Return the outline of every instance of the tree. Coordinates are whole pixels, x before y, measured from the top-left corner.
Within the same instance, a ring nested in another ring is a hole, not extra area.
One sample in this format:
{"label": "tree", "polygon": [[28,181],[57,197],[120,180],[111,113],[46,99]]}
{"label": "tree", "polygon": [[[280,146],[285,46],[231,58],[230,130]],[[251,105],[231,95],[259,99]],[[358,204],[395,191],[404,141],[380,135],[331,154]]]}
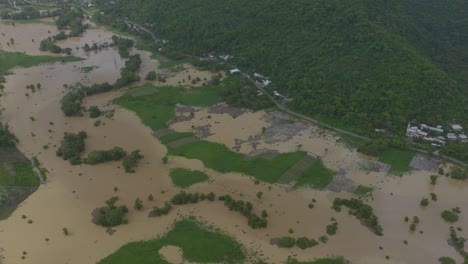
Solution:
{"label": "tree", "polygon": [[142,210],[143,206],[142,201],[140,198],[136,198],[135,202],[134,203],[134,209],[138,210],[138,211]]}
{"label": "tree", "polygon": [[114,196],[112,197],[105,201],[105,202],[109,209],[111,209],[115,208],[115,204],[118,200],[118,196]]}

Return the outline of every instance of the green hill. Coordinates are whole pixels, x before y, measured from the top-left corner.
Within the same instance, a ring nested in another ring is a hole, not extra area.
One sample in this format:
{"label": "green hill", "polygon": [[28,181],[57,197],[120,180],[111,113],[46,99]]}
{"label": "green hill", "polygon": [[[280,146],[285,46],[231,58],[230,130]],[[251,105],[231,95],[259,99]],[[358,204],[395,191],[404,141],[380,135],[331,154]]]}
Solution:
{"label": "green hill", "polygon": [[293,98],[290,106],[300,112],[345,127],[362,132],[368,132],[376,128],[387,128],[397,133],[402,133],[408,120],[414,119],[431,124],[446,124],[454,119],[463,124],[468,124],[468,33],[468,2],[463,0],[444,2],[436,0],[419,1],[415,0],[260,0],[253,1],[247,0],[118,0],[112,5],[106,0],[99,0],[98,5],[105,14],[96,16],[99,21],[117,26],[124,25],[120,18],[126,17],[149,28],[159,37],[169,40],[165,51],[198,55],[205,55],[209,53],[234,55],[232,63],[246,70],[269,76],[273,83],[270,89],[275,89]]}

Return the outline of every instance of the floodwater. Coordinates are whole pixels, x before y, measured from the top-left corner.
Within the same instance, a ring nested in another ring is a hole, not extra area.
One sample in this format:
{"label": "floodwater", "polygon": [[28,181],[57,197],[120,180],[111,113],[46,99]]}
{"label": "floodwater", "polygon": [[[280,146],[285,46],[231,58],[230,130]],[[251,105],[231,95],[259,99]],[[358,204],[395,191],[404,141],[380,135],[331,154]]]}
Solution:
{"label": "floodwater", "polygon": [[[63,64],[43,65],[25,69],[14,69],[15,75],[8,75],[2,105],[5,109],[0,121],[8,123],[20,141],[18,148],[29,157],[36,156],[49,171],[47,182],[19,206],[10,218],[0,222],[0,253],[4,258],[3,263],[95,263],[128,242],[149,239],[167,232],[174,220],[191,214],[222,229],[239,240],[251,253],[262,254],[271,263],[283,263],[291,254],[302,261],[327,256],[343,256],[355,263],[371,264],[390,263],[436,263],[440,256],[449,256],[460,261],[459,255],[447,244],[449,225],[440,218],[441,211],[459,206],[462,212],[457,226],[464,227],[468,218],[468,206],[463,202],[468,199],[467,184],[440,177],[436,186],[429,185],[430,172],[416,171],[403,177],[389,176],[384,172],[368,172],[359,165],[372,161],[336,142],[336,136],[309,125],[292,137],[278,133],[283,139],[277,141],[259,140],[258,148],[284,152],[296,150],[300,144],[302,150],[321,157],[326,165],[335,170],[345,169],[349,178],[357,184],[376,187],[370,201],[384,229],[384,237],[376,236],[343,209],[339,214],[330,208],[335,197],[352,197],[349,193],[339,193],[306,189],[289,191],[280,186],[261,183],[256,186],[250,177],[233,173],[222,174],[206,168],[200,161],[171,156],[167,165],[160,161],[167,151],[133,113],[109,103],[123,92],[116,91],[85,98],[85,107],[95,105],[105,110],[116,110],[112,118],[100,117],[102,125],[94,127],[94,120],[87,117],[65,117],[60,109],[60,100],[67,91],[62,85],[80,82],[86,84],[116,81],[119,76],[119,70],[124,64],[116,50],[109,48],[98,52],[86,53],[80,48],[86,43],[110,41],[112,33],[101,27],[88,30],[83,36],[59,42],[59,46],[73,48],[74,55],[84,57],[82,61]],[[188,191],[213,192],[220,194],[229,194],[236,198],[252,201],[256,212],[266,209],[269,215],[268,229],[251,230],[244,217],[225,208],[221,203],[199,204],[176,207],[168,216],[153,218],[146,217],[153,206],[160,206],[179,190],[172,186],[168,173],[174,166],[205,171],[211,181],[193,186]],[[86,152],[119,146],[129,151],[139,149],[144,156],[135,174],[125,174],[118,161],[92,166],[87,165],[73,166],[56,156],[55,152],[65,132],[76,132],[81,130],[87,131]],[[247,140],[262,133],[262,127],[271,128],[265,112],[246,112],[235,118],[225,114],[208,113],[202,108],[191,122],[173,124],[173,128],[179,131],[190,131],[192,126],[210,125],[211,134],[207,139],[234,147],[236,139]],[[117,226],[112,237],[104,229],[91,223],[91,210],[103,205],[105,200],[115,195],[119,196],[118,204],[125,204],[130,208],[128,225]],[[44,24],[28,24],[12,26],[0,24],[0,32],[6,32],[6,38],[16,39],[15,50],[38,55],[38,42],[48,30],[54,33],[54,27]],[[317,238],[325,233],[325,228],[333,216],[339,223],[338,232],[327,243],[307,250],[293,249],[280,249],[270,243],[270,239],[289,235],[288,230],[293,228],[295,237],[305,236]],[[168,84],[177,84],[190,74],[192,78],[209,78],[211,74],[190,69],[176,74]],[[141,54],[144,65],[140,73],[142,79],[149,70],[157,70],[158,63],[150,58],[149,53],[135,49],[131,52]],[[409,233],[409,224],[402,221],[406,217],[418,216],[421,222],[416,233]],[[419,201],[432,192],[438,194],[438,201],[425,208],[419,207]],[[177,248],[161,249],[162,254],[177,263],[181,260]],[[144,199],[144,208],[142,212],[131,209],[136,197]],[[25,89],[26,85],[40,82],[43,88],[33,93]],[[254,149],[247,142],[239,147],[242,153],[250,153]],[[99,66],[89,73],[83,73],[80,69],[87,66]],[[313,209],[307,207],[313,198],[317,200]],[[146,201],[148,194],[154,194],[155,201]],[[63,235],[62,228],[68,228],[70,236]],[[265,194],[259,200],[255,194],[260,191]],[[468,231],[464,229],[459,235],[468,236]],[[4,46],[7,41],[3,36],[0,42]],[[35,46],[28,42],[32,39],[36,40]]]}

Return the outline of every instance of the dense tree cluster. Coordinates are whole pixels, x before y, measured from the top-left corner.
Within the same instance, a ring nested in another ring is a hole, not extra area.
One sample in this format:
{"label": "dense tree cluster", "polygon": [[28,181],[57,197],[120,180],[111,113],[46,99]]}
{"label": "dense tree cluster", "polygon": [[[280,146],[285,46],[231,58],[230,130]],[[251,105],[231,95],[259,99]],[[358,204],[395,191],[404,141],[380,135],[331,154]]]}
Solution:
{"label": "dense tree cluster", "polygon": [[107,207],[103,208],[100,209],[98,213],[95,217],[95,223],[102,226],[107,227],[112,227],[120,225],[126,222],[125,215],[128,211],[128,208],[124,205],[117,207],[116,208],[115,204],[119,198],[115,196],[110,198],[106,202]]}
{"label": "dense tree cluster", "polygon": [[87,136],[86,132],[82,131],[76,134],[74,133],[69,133],[65,132],[64,137],[61,143],[61,145],[57,150],[56,154],[61,157],[65,160],[69,160],[72,165],[81,164],[81,154],[85,148],[85,140]]}
{"label": "dense tree cluster", "polygon": [[458,235],[454,227],[452,225],[450,228],[450,239],[453,244],[455,248],[465,259],[465,261],[468,261],[468,251],[467,253],[464,249],[466,240],[466,238],[459,236]]}
{"label": "dense tree cluster", "polygon": [[62,49],[58,46],[54,44],[54,39],[50,37],[48,37],[40,42],[40,47],[38,48],[42,51],[49,51],[53,53],[61,53],[62,51]]}
{"label": "dense tree cluster", "polygon": [[442,147],[441,153],[458,159],[465,162],[466,163],[468,163],[468,144],[466,143],[459,144],[457,143],[448,143],[443,149]]}
{"label": "dense tree cluster", "polygon": [[133,40],[119,37],[120,36],[113,35],[112,38],[113,43],[112,44],[113,46],[117,46],[119,53],[119,55],[123,58],[128,58],[129,56],[129,48],[133,47],[134,43],[134,41]]}
{"label": "dense tree cluster", "polygon": [[81,10],[77,9],[66,9],[68,10],[64,10],[57,20],[56,19],[55,23],[59,30],[65,29],[69,29],[71,31],[70,32],[69,36],[72,37],[80,35],[81,33],[85,31],[88,26],[89,25],[83,25],[82,23],[83,17],[84,19],[83,14]]}
{"label": "dense tree cluster", "polygon": [[[468,81],[468,64],[465,58],[468,54],[468,31],[464,30],[468,25],[466,18],[467,1],[453,1],[449,4],[436,0],[420,1],[416,0],[376,1],[363,0],[335,1],[320,0],[312,1],[261,0],[257,1],[239,0],[215,1],[206,0],[194,1],[172,0],[117,0],[115,5],[108,5],[106,0],[99,0],[95,3],[105,13],[96,15],[96,20],[125,29],[122,17],[147,26],[157,36],[168,41],[160,45],[167,54],[183,53],[198,56],[230,54],[234,56],[230,62],[251,73],[258,72],[270,77],[273,82],[270,87],[291,98],[290,106],[303,113],[364,132],[369,132],[376,128],[385,128],[401,135],[408,120],[416,119],[431,124],[444,124],[455,118],[463,124],[468,125],[468,89],[464,89]],[[241,101],[246,94],[236,92]]]}
{"label": "dense tree cluster", "polygon": [[230,209],[228,210],[240,212],[243,215],[248,218],[248,225],[254,229],[267,227],[268,221],[264,218],[258,216],[254,213],[252,211],[253,207],[251,203],[240,200],[236,200],[231,197],[229,195],[219,196],[219,200],[224,201],[224,205]]}
{"label": "dense tree cluster", "polygon": [[114,147],[113,149],[107,150],[98,150],[90,152],[87,157],[82,161],[87,164],[94,165],[99,163],[103,163],[109,161],[115,161],[123,159],[127,154],[125,150],[119,147]]}
{"label": "dense tree cluster", "polygon": [[278,247],[287,248],[291,248],[295,246],[299,247],[301,249],[305,249],[317,246],[319,243],[318,241],[314,239],[310,239],[306,237],[301,237],[296,239],[292,237],[286,236],[285,237],[281,237],[279,238],[277,243]]}
{"label": "dense tree cluster", "polygon": [[121,76],[113,85],[115,89],[117,89],[130,84],[134,82],[136,82],[140,80],[140,78],[136,71],[139,69],[141,62],[142,62],[139,54],[134,54],[136,55],[129,56],[129,58],[125,63],[125,67],[121,69]]}
{"label": "dense tree cluster", "polygon": [[166,202],[165,203],[164,207],[160,208],[158,207],[154,207],[152,211],[150,212],[150,216],[153,217],[157,217],[161,216],[166,215],[171,211],[172,207],[172,205],[170,203]]}
{"label": "dense tree cluster", "polygon": [[138,150],[134,150],[136,151],[133,151],[128,155],[123,158],[122,162],[125,172],[130,173],[134,173],[137,166],[139,162],[143,157],[140,153],[140,151]]}
{"label": "dense tree cluster", "polygon": [[260,96],[257,91],[253,84],[247,79],[239,75],[231,75],[224,80],[221,92],[221,94],[226,102],[231,105],[235,107],[242,107],[257,110],[271,106],[271,101],[264,95]]}
{"label": "dense tree cluster", "polygon": [[91,118],[95,118],[99,117],[102,113],[100,109],[96,106],[92,106],[88,109],[89,113],[89,117]]}
{"label": "dense tree cluster", "polygon": [[350,211],[350,214],[355,215],[359,219],[363,221],[375,234],[379,235],[383,235],[383,228],[379,225],[378,216],[374,215],[372,207],[364,203],[360,200],[355,198],[347,199],[336,198],[333,202],[333,208],[337,211],[341,211],[341,206],[349,207]]}

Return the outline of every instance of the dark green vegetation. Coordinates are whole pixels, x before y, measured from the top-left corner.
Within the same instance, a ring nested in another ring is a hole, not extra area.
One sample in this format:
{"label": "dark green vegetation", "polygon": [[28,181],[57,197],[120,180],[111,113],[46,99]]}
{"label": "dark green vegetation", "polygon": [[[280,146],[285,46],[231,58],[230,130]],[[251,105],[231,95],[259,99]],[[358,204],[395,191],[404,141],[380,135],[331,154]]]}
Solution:
{"label": "dark green vegetation", "polygon": [[178,186],[176,187],[186,188],[194,184],[206,181],[210,178],[204,173],[200,171],[183,169],[184,168],[175,168],[170,170],[170,176],[174,185]]}
{"label": "dark green vegetation", "polygon": [[409,165],[411,161],[415,154],[413,151],[391,148],[382,152],[379,156],[379,161],[391,165],[390,172],[393,173],[397,174],[398,173],[402,173],[410,171],[411,169]]}
{"label": "dark green vegetation", "polygon": [[211,168],[222,173],[233,172],[238,172],[253,176],[259,180],[272,183],[276,182],[281,175],[291,166],[304,157],[305,153],[301,152],[287,153],[281,154],[270,160],[257,156],[247,158],[245,155],[231,151],[225,146],[221,144],[204,141],[196,141],[169,150],[169,155],[182,156],[191,159],[198,159],[202,161],[206,167]]}
{"label": "dark green vegetation", "polygon": [[101,0],[96,3],[105,14],[96,16],[97,21],[125,29],[124,23],[119,19],[126,17],[140,24],[146,24],[158,37],[168,40],[164,50],[168,55],[186,53],[201,57],[209,53],[235,55],[231,62],[249,72],[257,71],[272,78],[271,89],[276,89],[294,99],[289,105],[304,113],[367,133],[377,127],[387,128],[398,134],[403,134],[407,120],[415,119],[432,124],[444,124],[455,118],[466,126],[468,122],[467,111],[468,90],[464,88],[468,82],[467,44],[468,40],[466,13],[468,2],[459,0],[448,3],[435,0],[421,1],[416,0],[374,1],[365,0],[335,1],[320,0],[291,2],[286,0],[234,1],[186,1],[158,0],[116,1],[116,5],[106,5],[107,1]]}
{"label": "dark green vegetation", "polygon": [[125,215],[128,211],[127,207],[123,205],[123,206],[116,207],[115,204],[119,198],[117,196],[109,198],[106,202],[106,207],[96,209],[93,213],[93,218],[94,216],[93,222],[98,225],[106,227],[112,227],[120,225],[126,223]]}
{"label": "dark green vegetation", "polygon": [[266,228],[268,223],[266,219],[261,217],[259,217],[254,213],[252,211],[253,207],[251,203],[249,202],[245,202],[241,200],[236,200],[227,195],[223,196],[219,196],[219,200],[224,201],[224,205],[230,209],[228,210],[240,212],[243,215],[248,218],[248,225],[254,229],[261,228]]}
{"label": "dark green vegetation", "polygon": [[98,150],[90,152],[87,157],[83,159],[83,163],[94,165],[99,163],[103,163],[109,161],[115,161],[123,159],[127,154],[125,150],[119,147],[114,147],[113,149],[109,150]]}
{"label": "dark green vegetation", "polygon": [[336,198],[333,202],[333,207],[337,212],[341,211],[341,206],[349,207],[350,211],[349,210],[350,214],[355,215],[358,219],[362,220],[364,224],[370,228],[374,233],[380,236],[383,235],[383,229],[380,225],[378,221],[378,216],[374,215],[372,207],[364,203],[360,200],[355,198],[347,199]]}
{"label": "dark green vegetation", "polygon": [[80,58],[71,56],[62,57],[48,56],[34,56],[28,55],[18,52],[7,52],[0,50],[0,75],[6,73],[14,67],[30,67],[44,63],[64,62],[77,61],[81,60]]}
{"label": "dark green vegetation", "polygon": [[99,264],[125,264],[129,263],[150,264],[156,263],[169,264],[158,252],[162,247],[169,245],[180,247],[182,250],[184,259],[191,262],[206,263],[242,263],[246,257],[241,245],[231,237],[216,230],[209,228],[198,223],[192,219],[186,219],[175,223],[172,229],[164,236],[147,241],[133,242],[125,245],[117,251],[99,262]]}
{"label": "dark green vegetation", "polygon": [[308,186],[316,189],[321,190],[325,189],[333,179],[336,172],[326,167],[320,159],[314,159],[309,168],[305,171],[302,174],[298,179],[295,187]]}
{"label": "dark green vegetation", "polygon": [[459,219],[459,215],[455,212],[453,211],[445,210],[441,213],[441,217],[446,221],[452,223],[457,222]]}
{"label": "dark green vegetation", "polygon": [[82,11],[78,9],[67,9],[62,11],[62,12],[58,18],[55,22],[56,25],[59,30],[69,29],[70,30],[69,37],[72,37],[80,35],[81,33],[85,31],[88,26],[89,25],[84,25],[83,26],[82,21],[84,17]]}
{"label": "dark green vegetation", "polygon": [[72,165],[77,165],[82,163],[81,154],[84,150],[85,146],[85,140],[87,136],[86,132],[82,131],[76,134],[74,133],[67,133],[66,131],[60,147],[57,150],[56,154],[61,157],[65,160],[69,160]]}
{"label": "dark green vegetation", "polygon": [[4,219],[10,216],[17,206],[20,203],[36,190],[40,183],[40,181],[33,171],[30,161],[21,153],[16,148],[16,139],[7,126],[0,123],[0,204],[0,220]]}
{"label": "dark green vegetation", "polygon": [[440,151],[443,152],[441,153],[449,156],[454,157],[466,163],[468,163],[468,144],[463,144],[449,143]]}
{"label": "dark green vegetation", "polygon": [[287,263],[288,264],[349,264],[350,262],[341,257],[337,257],[339,258],[329,258],[317,259],[313,261],[304,262],[300,262],[294,259],[289,259]]}
{"label": "dark green vegetation", "polygon": [[220,102],[219,90],[219,86],[207,86],[196,88],[185,89],[181,87],[157,87],[150,85],[145,85],[138,87],[132,88],[122,96],[113,101],[114,102],[137,113],[144,124],[155,130],[161,129],[167,127],[167,122],[175,117],[175,105],[179,103],[192,106],[210,106]]}
{"label": "dark green vegetation", "polygon": [[462,168],[457,166],[453,166],[451,171],[450,176],[451,177],[455,179],[461,180],[465,180],[468,179],[468,168]]}
{"label": "dark green vegetation", "polygon": [[354,194],[355,194],[359,196],[367,196],[371,194],[373,190],[373,188],[372,187],[368,187],[363,185],[358,185],[358,186],[354,192]]}
{"label": "dark green vegetation", "polygon": [[100,110],[97,106],[92,106],[88,109],[89,113],[89,117],[92,118],[96,118],[100,116],[102,112]]}
{"label": "dark green vegetation", "polygon": [[235,75],[225,80],[224,85],[221,91],[224,100],[229,104],[235,107],[239,107],[248,108],[255,110],[263,109],[272,105],[271,101],[265,96],[259,96],[255,87],[249,80],[239,75]]}
{"label": "dark green vegetation", "polygon": [[133,47],[134,43],[134,41],[130,39],[127,39],[119,37],[115,35],[112,36],[113,44],[113,45],[117,46],[119,53],[119,54],[122,58],[126,58],[129,57],[129,48]]}
{"label": "dark green vegetation", "polygon": [[281,237],[277,239],[276,243],[278,247],[285,248],[291,248],[295,246],[299,247],[299,248],[304,250],[305,249],[317,246],[319,243],[314,239],[310,239],[306,237],[301,237],[296,239],[292,237],[288,236],[284,236],[286,237]]}
{"label": "dark green vegetation", "polygon": [[125,170],[125,172],[130,173],[134,173],[137,166],[139,162],[143,157],[140,153],[139,150],[134,150],[136,151],[133,151],[128,155],[123,158],[122,164]]}
{"label": "dark green vegetation", "polygon": [[450,237],[451,243],[453,246],[461,256],[465,259],[465,264],[468,260],[468,252],[464,250],[465,246],[466,238],[459,236],[453,226],[451,226],[450,229]]}
{"label": "dark green vegetation", "polygon": [[438,259],[440,264],[456,264],[456,261],[449,257],[441,257]]}

